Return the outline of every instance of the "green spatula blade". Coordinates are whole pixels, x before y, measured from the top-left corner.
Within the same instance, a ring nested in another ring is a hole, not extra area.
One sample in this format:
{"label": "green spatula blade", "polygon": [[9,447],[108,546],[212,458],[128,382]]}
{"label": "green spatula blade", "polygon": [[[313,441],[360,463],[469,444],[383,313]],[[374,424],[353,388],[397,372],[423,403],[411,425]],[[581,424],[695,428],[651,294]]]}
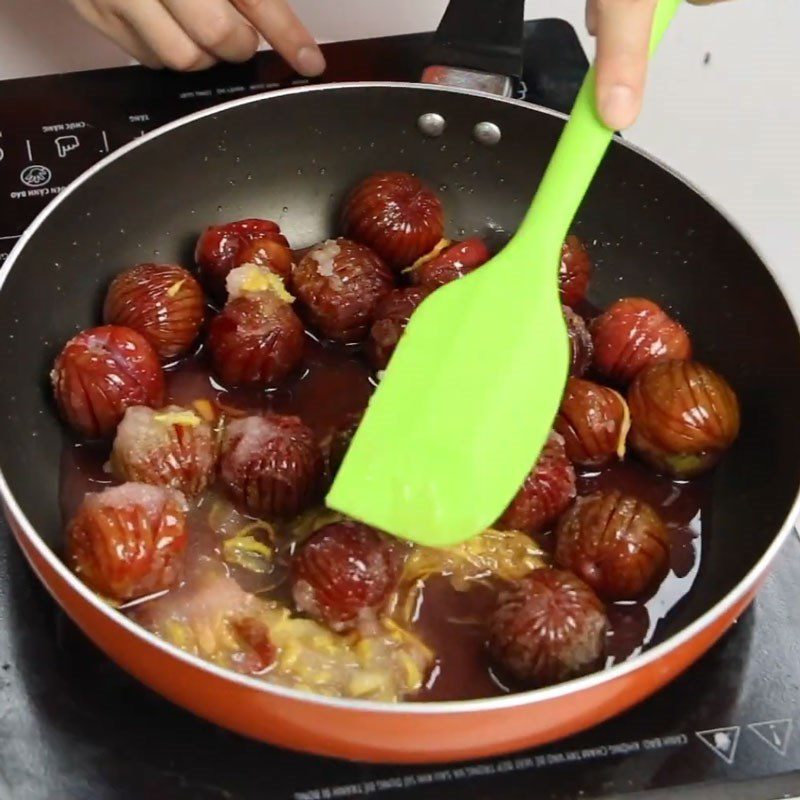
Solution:
{"label": "green spatula blade", "polygon": [[[510,244],[479,270],[437,290],[416,310],[373,397],[327,497],[327,506],[399,537],[430,546],[450,546],[469,539],[496,521],[513,497],[542,450],[559,407],[569,368],[569,344],[558,292],[558,269],[562,242],[613,135],[595,113],[594,70],[589,72],[528,213]],[[651,49],[657,45],[681,0],[660,0],[654,24]]]}

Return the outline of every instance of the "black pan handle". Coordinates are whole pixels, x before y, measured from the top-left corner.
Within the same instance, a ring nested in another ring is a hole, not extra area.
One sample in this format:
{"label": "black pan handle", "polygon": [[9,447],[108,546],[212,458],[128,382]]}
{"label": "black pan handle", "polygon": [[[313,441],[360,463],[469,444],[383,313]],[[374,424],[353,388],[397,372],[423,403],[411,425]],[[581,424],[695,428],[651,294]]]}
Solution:
{"label": "black pan handle", "polygon": [[429,65],[455,67],[508,77],[521,78],[523,68],[524,14],[524,0],[450,0],[434,38],[428,60]]}

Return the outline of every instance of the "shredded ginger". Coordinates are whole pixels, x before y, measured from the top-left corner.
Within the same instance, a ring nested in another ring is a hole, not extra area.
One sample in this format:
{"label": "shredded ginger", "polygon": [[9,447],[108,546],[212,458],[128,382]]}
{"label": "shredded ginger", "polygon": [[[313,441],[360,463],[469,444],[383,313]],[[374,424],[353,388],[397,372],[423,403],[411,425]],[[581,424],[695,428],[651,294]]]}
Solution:
{"label": "shredded ginger", "polygon": [[201,424],[202,420],[200,416],[191,410],[182,409],[175,407],[171,407],[161,412],[155,413],[152,418],[158,422],[165,425],[174,425],[188,427],[195,427]]}
{"label": "shredded ginger", "polygon": [[448,580],[457,591],[466,591],[474,584],[496,578],[511,581],[517,580],[546,563],[542,549],[526,534],[516,531],[504,531],[488,529],[481,534],[457,546],[443,549],[416,547],[412,550],[406,562],[401,582],[401,588],[394,598],[394,617],[404,625],[412,626],[415,617],[420,595],[426,579],[439,575]]}
{"label": "shredded ginger", "polygon": [[317,272],[320,276],[327,277],[333,277],[335,273],[335,259],[341,253],[341,249],[338,243],[334,240],[327,240],[323,244],[312,251],[311,256],[317,263]]}
{"label": "shredded ginger", "polygon": [[286,303],[292,303],[295,298],[287,291],[281,278],[266,267],[259,266],[250,262],[232,270],[228,275],[226,281],[226,287],[229,297],[234,299],[248,294],[254,294],[266,292],[271,292]]}
{"label": "shredded ginger", "polygon": [[433,663],[433,654],[415,635],[390,619],[379,619],[367,635],[356,631],[344,635],[335,633],[313,620],[293,617],[286,606],[276,601],[269,601],[244,592],[233,579],[219,573],[212,573],[188,598],[184,597],[180,603],[163,603],[147,625],[158,635],[185,651],[227,668],[242,671],[248,662],[247,644],[236,633],[236,621],[245,617],[250,624],[263,625],[275,650],[275,659],[270,667],[255,676],[267,682],[327,696],[367,699],[396,702],[420,689]]}
{"label": "shredded ginger", "polygon": [[545,563],[542,549],[526,534],[516,531],[489,530],[457,546],[443,549],[415,547],[406,562],[402,583],[414,583],[438,573],[448,578],[459,592],[468,589],[471,582],[495,577],[508,581],[518,580]]}
{"label": "shredded ginger", "polygon": [[237,565],[255,573],[265,573],[271,570],[272,564],[273,551],[271,547],[255,537],[252,532],[255,526],[250,526],[241,531],[236,535],[224,541],[222,548],[224,560],[228,563]]}

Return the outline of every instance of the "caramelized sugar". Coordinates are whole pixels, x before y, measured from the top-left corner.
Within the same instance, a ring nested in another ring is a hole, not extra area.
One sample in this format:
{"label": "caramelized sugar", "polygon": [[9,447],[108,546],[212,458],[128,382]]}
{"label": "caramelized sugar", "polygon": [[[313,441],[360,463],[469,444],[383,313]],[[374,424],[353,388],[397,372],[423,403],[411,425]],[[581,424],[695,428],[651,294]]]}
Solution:
{"label": "caramelized sugar", "polygon": [[[614,604],[609,610],[608,664],[619,662],[639,652],[654,638],[660,621],[690,589],[698,572],[701,550],[702,509],[709,487],[704,480],[681,484],[659,477],[632,459],[600,471],[579,476],[579,494],[614,488],[632,493],[655,507],[671,531],[673,542],[671,572],[655,593],[643,602]],[[357,349],[324,345],[309,337],[304,370],[275,391],[236,390],[229,393],[213,381],[202,352],[169,370],[167,378],[168,403],[185,404],[200,398],[213,399],[231,408],[247,412],[266,411],[299,415],[321,439],[365,408],[372,389],[370,374]],[[445,578],[428,579],[419,597],[414,617],[416,631],[438,656],[418,700],[452,700],[494,696],[523,688],[508,685],[492,671],[485,653],[485,622],[493,604],[494,588],[478,583],[468,592],[457,592]],[[179,601],[182,593],[190,593],[193,576],[214,561],[237,579],[246,591],[265,593],[286,601],[286,568],[291,544],[284,542],[274,568],[262,575],[224,564],[218,540],[206,522],[210,495],[192,515],[192,538],[183,586],[171,592],[170,602]],[[107,446],[67,443],[61,458],[61,510],[65,521],[71,517],[87,492],[100,491],[114,481],[104,466],[109,454]],[[148,603],[140,603],[126,611],[134,618],[146,619]],[[542,543],[547,548],[549,536],[543,536]]]}

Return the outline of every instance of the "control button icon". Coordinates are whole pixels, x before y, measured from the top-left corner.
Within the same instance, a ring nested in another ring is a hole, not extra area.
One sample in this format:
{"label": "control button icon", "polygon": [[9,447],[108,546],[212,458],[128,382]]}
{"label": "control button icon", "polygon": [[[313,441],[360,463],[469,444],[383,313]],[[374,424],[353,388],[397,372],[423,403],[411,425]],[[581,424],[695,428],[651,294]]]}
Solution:
{"label": "control button icon", "polygon": [[787,718],[785,719],[768,721],[749,724],[748,728],[754,733],[765,743],[782,756],[786,756],[792,731],[793,723],[793,719]]}
{"label": "control button icon", "polygon": [[63,158],[70,152],[78,148],[80,144],[78,137],[74,135],[67,135],[56,138],[55,142],[59,157]]}
{"label": "control button icon", "polygon": [[33,188],[45,186],[50,182],[52,175],[50,169],[44,166],[34,164],[24,168],[20,174],[20,180],[26,186]]}
{"label": "control button icon", "polygon": [[741,730],[741,726],[731,726],[703,731],[697,731],[696,736],[713,752],[727,764],[732,765],[734,762]]}

